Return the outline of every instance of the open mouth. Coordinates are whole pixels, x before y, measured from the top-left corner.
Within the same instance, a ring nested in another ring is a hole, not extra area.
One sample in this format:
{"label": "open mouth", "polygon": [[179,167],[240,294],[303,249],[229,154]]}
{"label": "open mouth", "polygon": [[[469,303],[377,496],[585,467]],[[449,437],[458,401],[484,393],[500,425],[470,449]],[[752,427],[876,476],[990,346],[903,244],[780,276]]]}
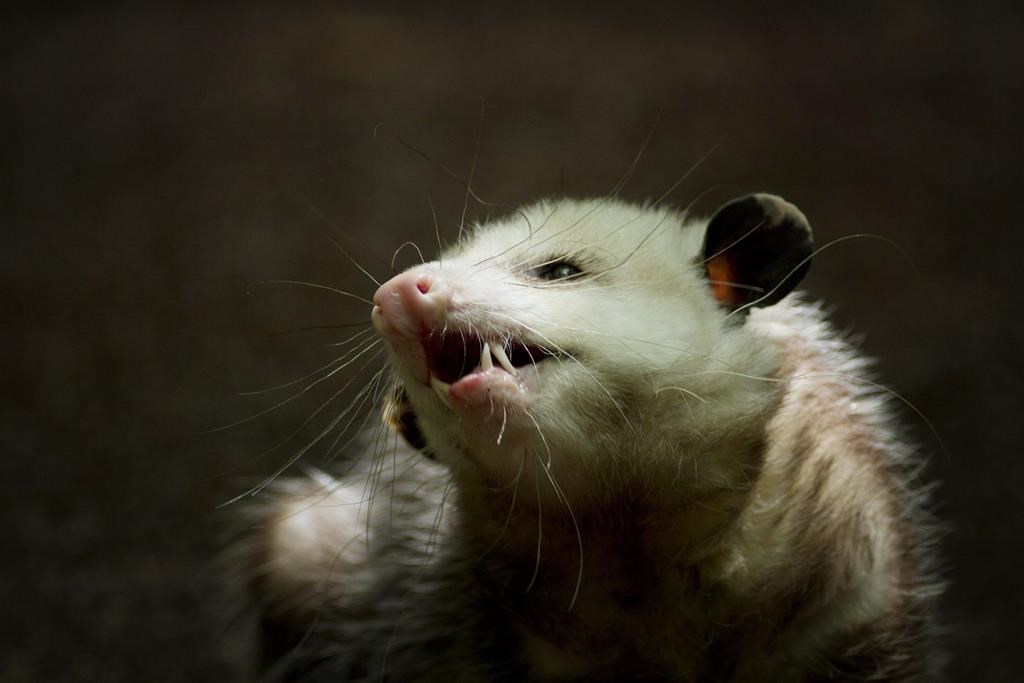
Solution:
{"label": "open mouth", "polygon": [[473,334],[458,332],[433,333],[422,341],[430,373],[431,386],[443,401],[449,405],[448,391],[451,385],[470,375],[496,370],[516,377],[519,373],[518,368],[539,363],[553,356],[551,352],[539,346],[525,343],[515,339],[508,339],[503,342],[483,339]]}

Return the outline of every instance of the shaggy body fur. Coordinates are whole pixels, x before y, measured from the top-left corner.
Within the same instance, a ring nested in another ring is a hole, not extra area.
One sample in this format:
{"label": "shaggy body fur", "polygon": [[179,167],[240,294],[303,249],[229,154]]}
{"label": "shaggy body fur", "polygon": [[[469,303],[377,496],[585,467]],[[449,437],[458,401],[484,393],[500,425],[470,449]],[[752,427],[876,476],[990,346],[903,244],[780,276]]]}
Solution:
{"label": "shaggy body fur", "polygon": [[[441,304],[413,317],[431,329],[406,329],[412,307],[399,281],[379,291],[374,321],[391,350],[399,394],[388,410],[391,423],[413,425],[430,458],[390,433],[339,480],[322,473],[286,482],[250,512],[258,521],[237,549],[263,630],[268,678],[306,681],[824,681],[935,681],[927,529],[910,451],[894,435],[883,393],[865,379],[865,363],[828,328],[819,309],[792,295],[769,307],[722,305],[709,284],[704,236],[708,223],[663,209],[608,202],[543,202],[481,227],[438,260],[410,271],[423,297],[442,297]],[[422,339],[455,332],[467,339],[544,348],[546,357],[492,382],[482,403],[456,385],[430,386],[437,371]],[[570,263],[579,277],[537,278],[552,263]],[[765,206],[796,209],[769,197]]]}

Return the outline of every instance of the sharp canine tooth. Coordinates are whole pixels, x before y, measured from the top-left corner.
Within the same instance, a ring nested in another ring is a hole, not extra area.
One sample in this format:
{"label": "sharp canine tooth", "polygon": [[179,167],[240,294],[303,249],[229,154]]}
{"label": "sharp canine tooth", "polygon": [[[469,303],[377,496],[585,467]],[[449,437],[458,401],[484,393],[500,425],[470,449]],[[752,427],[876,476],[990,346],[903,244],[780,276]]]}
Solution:
{"label": "sharp canine tooth", "polygon": [[517,370],[511,363],[502,345],[496,343],[491,349],[491,351],[498,362],[508,373],[514,376],[517,374]]}
{"label": "sharp canine tooth", "polygon": [[481,366],[484,371],[491,369],[493,365],[490,346],[488,342],[484,341],[481,353]]}
{"label": "sharp canine tooth", "polygon": [[451,385],[441,380],[434,375],[430,376],[431,386],[434,391],[448,408],[452,407],[448,393]]}

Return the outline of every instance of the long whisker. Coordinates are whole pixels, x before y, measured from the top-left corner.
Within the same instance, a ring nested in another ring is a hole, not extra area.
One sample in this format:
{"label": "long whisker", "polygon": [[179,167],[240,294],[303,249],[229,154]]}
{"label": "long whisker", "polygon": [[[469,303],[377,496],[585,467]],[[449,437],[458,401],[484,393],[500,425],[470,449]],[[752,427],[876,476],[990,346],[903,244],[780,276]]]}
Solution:
{"label": "long whisker", "polygon": [[899,249],[898,245],[886,238],[877,235],[858,233],[844,236],[835,239],[814,250],[811,254],[804,258],[771,289],[760,298],[738,307],[726,315],[726,319],[756,306],[763,301],[769,298],[806,264],[825,250],[844,242],[856,239],[876,239],[887,243]]}
{"label": "long whisker", "polygon": [[[592,328],[583,328],[564,324],[559,322],[540,317],[536,319],[545,324],[565,330],[597,335],[644,344],[672,351],[696,360],[706,360],[719,363],[727,367],[732,367],[724,361],[705,354],[700,354],[668,344],[662,343],[657,341],[610,333]],[[557,351],[571,357],[565,350],[545,336],[540,334],[535,328],[525,324],[520,320],[512,316],[494,311],[493,314],[511,320],[517,325],[539,336]]]}
{"label": "long whisker", "polygon": [[545,226],[558,210],[557,203],[546,216],[539,226],[535,230],[529,220],[527,220],[528,236],[511,245],[499,252],[474,263],[472,267],[476,269],[489,262],[499,259],[506,254],[512,251],[518,247],[531,241],[535,233],[538,232]]}
{"label": "long whisker", "polygon": [[412,241],[406,241],[397,247],[393,254],[390,264],[392,271],[395,269],[395,262],[398,255],[404,247],[411,246],[415,249],[419,257],[421,264],[426,262],[422,252],[416,243]]}
{"label": "long whisker", "polygon": [[740,236],[732,242],[728,244],[713,254],[700,261],[700,265],[705,265],[719,256],[725,253],[746,239],[763,226],[768,218],[764,218],[748,231]]}
{"label": "long whisker", "polygon": [[381,283],[368,271],[352,257],[339,242],[328,236],[329,241],[359,270],[373,282],[375,286],[380,287]]}
{"label": "long whisker", "polygon": [[584,563],[582,535],[571,505],[561,488],[555,480],[550,470],[552,459],[551,451],[543,432],[533,415],[528,411],[524,411],[531,420],[536,428],[548,455],[548,461],[545,465],[540,459],[539,454],[535,454],[539,464],[560,501],[565,506],[574,527],[578,545],[578,567],[577,578],[573,594],[568,607],[568,611],[572,611],[578,597],[582,582],[583,569]]}
{"label": "long whisker", "polygon": [[[362,409],[368,401],[372,405],[376,405],[376,397],[377,389],[382,380],[385,368],[380,368],[368,382],[369,391],[361,391],[353,401],[360,401],[351,420],[339,431],[338,435],[327,450],[323,460],[326,464],[332,460],[338,455],[345,452],[348,447],[359,435],[363,430],[373,411]],[[345,443],[340,448],[337,443],[348,432],[361,410],[363,416],[359,427]]]}
{"label": "long whisker", "polygon": [[480,142],[485,112],[484,101],[482,97],[480,99],[480,117],[475,138],[473,156],[468,176],[466,182],[466,191],[458,229],[457,242],[461,243],[464,229],[467,212],[469,206],[470,194],[477,163],[479,154]]}
{"label": "long whisker", "polygon": [[287,285],[302,286],[329,291],[338,294],[358,300],[372,306],[373,302],[359,295],[343,290],[325,285],[301,281],[281,279],[258,281],[249,284],[246,289],[247,294],[251,292],[251,289],[258,286],[275,285]]}
{"label": "long whisker", "polygon": [[754,292],[758,294],[763,294],[766,290],[762,287],[728,281],[709,279],[707,280],[708,284],[726,286],[731,288]]}
{"label": "long whisker", "polygon": [[[606,205],[607,201],[603,202],[595,202],[593,207],[588,210],[579,218],[562,229],[557,231],[546,237],[535,242],[531,241],[528,250],[534,250],[540,247],[546,243],[574,229],[580,225],[588,218],[594,214]],[[524,243],[532,238],[532,233],[529,238],[510,248],[511,249],[520,244]]]}
{"label": "long whisker", "polygon": [[[470,184],[449,167],[433,158],[427,153],[413,145],[398,134],[393,133],[392,138],[404,148],[435,166],[466,189],[467,194],[476,202],[484,207],[500,209],[519,214],[530,225],[529,217],[517,206],[485,201],[471,188]],[[391,126],[384,121],[375,125],[373,134],[375,138],[382,128]]]}
{"label": "long whisker", "polygon": [[678,391],[686,395],[691,396],[703,403],[707,404],[708,400],[704,398],[692,391],[679,386],[663,386],[655,389],[654,393],[657,395],[664,391],[673,390]]}
{"label": "long whisker", "polygon": [[513,317],[493,311],[494,315],[506,318],[511,320],[524,329],[530,332],[551,346],[558,354],[563,355],[576,363],[598,386],[608,397],[625,422],[635,434],[635,428],[623,410],[620,403],[597,377],[592,372],[586,365],[581,362],[572,354],[560,346],[538,330],[527,325],[518,320]]}
{"label": "long whisker", "polygon": [[716,151],[724,143],[724,137],[721,138],[671,186],[653,203],[653,206],[657,206],[670,195]]}
{"label": "long whisker", "polygon": [[496,445],[500,446],[504,435],[507,423],[507,409],[504,405],[502,408],[502,423],[496,441]]}
{"label": "long whisker", "polygon": [[[660,219],[630,253],[617,264],[588,274],[589,277],[596,277],[602,274],[616,269],[625,264],[673,215],[666,211]],[[573,223],[545,238],[530,244],[526,251],[533,250],[580,225],[586,219],[600,208],[602,204],[596,204],[580,218]],[[624,222],[612,231],[612,235],[645,217],[645,212],[638,212],[633,218]],[[585,247],[581,247],[575,251],[582,251]]]}
{"label": "long whisker", "polygon": [[[710,149],[667,190],[651,206],[657,206],[673,192],[713,154],[723,143],[724,137]],[[608,198],[613,198],[618,195],[628,178],[633,172],[642,155],[650,141],[657,126],[657,121],[652,127],[645,141],[633,162],[611,192]],[[574,223],[535,244],[530,245],[530,250],[574,228],[599,208],[601,204],[596,205],[582,217]],[[609,269],[614,269],[622,265],[655,233],[657,228],[666,219],[662,219],[656,227],[621,263]],[[636,217],[615,229],[612,234],[616,233],[642,217],[643,213],[639,213]],[[689,204],[684,212],[689,211],[694,202],[709,191],[705,191]]]}
{"label": "long whisker", "polygon": [[441,498],[426,544],[428,551],[425,556],[423,566],[425,567],[433,555],[439,545],[437,541],[443,521],[445,510],[446,510],[448,497],[454,488],[454,478],[449,478],[442,493]]}
{"label": "long whisker", "polygon": [[526,458],[524,454],[521,459],[518,471],[512,482],[512,496],[508,512],[500,531],[492,542],[480,555],[478,559],[484,558],[496,547],[507,531],[510,525],[517,499],[519,486],[525,467]]}
{"label": "long whisker", "polygon": [[948,451],[938,431],[933,424],[921,410],[908,399],[889,387],[865,378],[847,373],[838,372],[826,373],[811,373],[781,377],[767,377],[726,370],[708,370],[688,375],[693,376],[711,374],[721,374],[739,377],[757,381],[786,383],[803,380],[830,378],[842,378],[870,386],[891,396],[901,402],[917,415],[927,427],[940,446],[944,456],[948,458]]}
{"label": "long whisker", "polygon": [[657,116],[650,128],[633,160],[608,194],[609,199],[617,196],[634,173],[638,165],[650,143],[659,124],[664,111],[664,106],[659,111]]}
{"label": "long whisker", "polygon": [[345,363],[332,370],[324,376],[314,381],[297,393],[255,414],[230,424],[207,430],[203,433],[208,434],[228,430],[254,420],[279,408],[302,396],[315,387],[333,376],[380,343],[380,339],[374,339],[363,346],[359,352]]}
{"label": "long whisker", "polygon": [[[379,288],[380,282],[361,265],[346,249],[328,233],[327,239],[359,270],[365,275]],[[343,231],[310,201],[306,200],[306,205],[309,210],[329,227],[337,233],[344,235]]]}
{"label": "long whisker", "polygon": [[344,323],[329,325],[312,325],[286,329],[267,333],[266,337],[274,337],[308,331],[323,330],[333,330],[372,325],[370,320],[365,321]]}
{"label": "long whisker", "polygon": [[606,273],[617,269],[626,264],[658,231],[668,220],[671,215],[666,213],[655,225],[620,262],[607,268],[601,269],[600,274]]}
{"label": "long whisker", "polygon": [[[298,384],[319,374],[337,363],[342,362],[352,354],[358,347],[358,345],[341,356],[334,359],[325,365],[297,379],[281,384],[263,389],[244,392],[239,392],[239,396],[252,396],[267,393]],[[361,336],[365,336],[371,330],[367,329],[359,332],[343,342],[339,342],[339,346],[350,342]]]}
{"label": "long whisker", "polygon": [[[432,221],[438,246],[438,259],[439,263],[443,264],[443,255],[445,248],[441,237],[439,223],[436,208],[429,193],[426,196],[426,197],[431,213]],[[423,258],[421,253],[420,257],[422,262]]]}
{"label": "long whisker", "polygon": [[[547,242],[554,239],[576,227],[602,207],[601,203],[595,203],[595,205],[576,221],[549,236],[530,245],[529,250],[535,249]],[[658,229],[671,215],[666,213],[655,227],[626,258],[614,266],[593,274],[588,274],[592,277],[619,267],[628,261],[645,242],[656,234]],[[679,213],[685,216],[699,200],[717,188],[711,187],[699,194],[692,200]],[[618,226],[611,234],[615,234],[644,217],[644,213],[640,212],[633,218]],[[672,191],[709,156],[714,149],[712,149],[687,172],[668,192]],[[498,255],[502,255],[528,241],[532,237],[532,233],[530,237],[512,245]],[[585,251],[589,247],[581,246],[568,255]],[[657,206],[668,194],[667,192],[652,205]],[[526,261],[525,259],[516,265],[522,266]],[[490,259],[485,259],[482,263]],[[556,285],[560,283],[550,283]],[[554,211],[548,216],[553,215]]]}
{"label": "long whisker", "polygon": [[532,589],[539,575],[540,567],[543,532],[542,522],[543,514],[542,500],[540,492],[540,481],[539,477],[534,477],[536,495],[537,511],[537,519],[538,523],[537,530],[537,538],[535,564],[533,573],[529,582],[524,591],[529,593]]}
{"label": "long whisker", "polygon": [[[282,474],[318,443],[352,410],[352,404],[333,419],[312,441],[297,452],[262,482],[246,491],[218,506],[218,509],[228,506],[246,497],[258,494]],[[328,402],[341,393],[342,389],[332,395]],[[324,406],[317,411],[322,410]]]}

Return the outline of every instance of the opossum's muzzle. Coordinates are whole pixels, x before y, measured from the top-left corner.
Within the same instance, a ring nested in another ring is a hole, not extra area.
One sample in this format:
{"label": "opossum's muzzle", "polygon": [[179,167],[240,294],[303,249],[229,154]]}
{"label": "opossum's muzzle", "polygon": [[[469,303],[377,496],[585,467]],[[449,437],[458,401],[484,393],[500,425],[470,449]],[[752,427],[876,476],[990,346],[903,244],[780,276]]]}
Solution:
{"label": "opossum's muzzle", "polygon": [[524,343],[511,338],[503,342],[484,340],[474,334],[449,331],[444,333],[432,333],[425,338],[423,343],[431,375],[446,383],[450,384],[471,373],[498,367],[513,375],[517,375],[517,368],[530,364],[535,364],[551,356],[549,352],[541,347]]}
{"label": "opossum's muzzle", "polygon": [[371,316],[376,330],[390,343],[397,360],[416,381],[431,387],[441,400],[450,406],[453,396],[466,404],[485,398],[523,396],[528,386],[518,368],[534,365],[554,355],[543,347],[517,339],[512,332],[495,331],[493,337],[486,338],[452,322],[450,310],[452,288],[450,283],[435,272],[413,270],[398,275],[380,287],[374,297],[374,306]]}

